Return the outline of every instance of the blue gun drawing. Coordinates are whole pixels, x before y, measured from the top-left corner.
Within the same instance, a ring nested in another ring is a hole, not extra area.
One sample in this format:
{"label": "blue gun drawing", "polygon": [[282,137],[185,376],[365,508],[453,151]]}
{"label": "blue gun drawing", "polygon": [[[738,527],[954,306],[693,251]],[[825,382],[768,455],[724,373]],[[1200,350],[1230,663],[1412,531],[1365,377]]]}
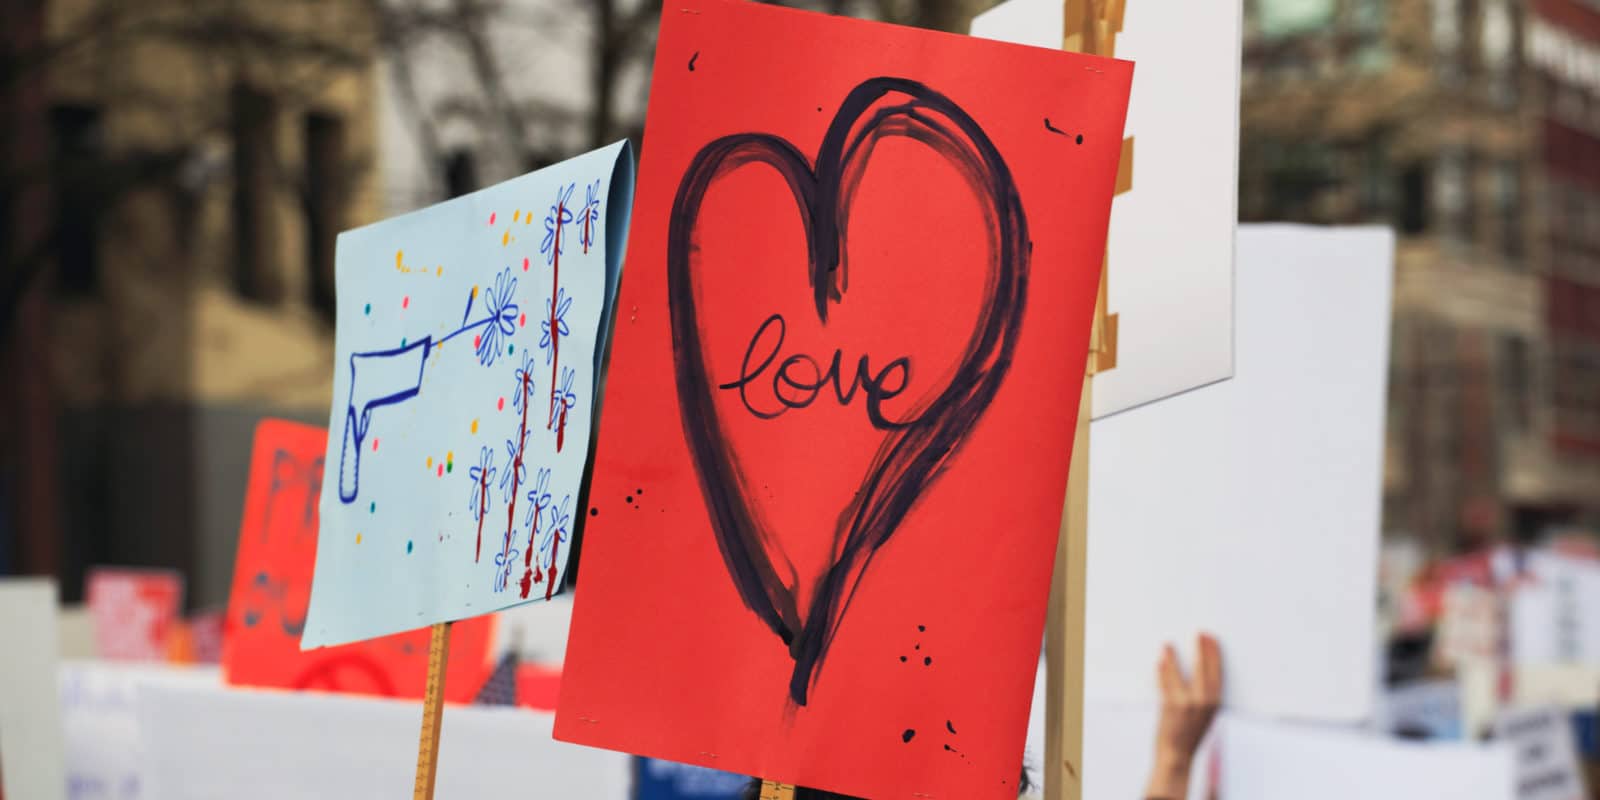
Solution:
{"label": "blue gun drawing", "polygon": [[417,396],[420,392],[426,359],[433,340],[430,335],[417,342],[395,349],[354,353],[350,357],[351,378],[340,458],[339,491],[340,500],[346,504],[353,503],[358,495],[361,451],[372,421],[372,412],[378,408],[403,402]]}

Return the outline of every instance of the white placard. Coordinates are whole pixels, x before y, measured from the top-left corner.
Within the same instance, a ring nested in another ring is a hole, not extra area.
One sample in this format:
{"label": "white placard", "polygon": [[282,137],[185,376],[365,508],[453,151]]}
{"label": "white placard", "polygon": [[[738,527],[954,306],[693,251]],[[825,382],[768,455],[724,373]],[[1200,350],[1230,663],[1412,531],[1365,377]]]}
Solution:
{"label": "white placard", "polygon": [[1495,738],[1508,744],[1515,749],[1517,761],[1517,800],[1584,800],[1586,793],[1578,763],[1572,723],[1567,712],[1548,708],[1524,709],[1504,712],[1496,719],[1494,727]]}
{"label": "white placard", "polygon": [[1093,423],[1091,437],[1085,694],[1092,700],[1150,705],[1156,701],[1155,659],[1165,641],[1190,650],[1197,630],[1218,634],[1225,664],[1226,706],[1256,714],[1334,721],[1359,721],[1371,712],[1377,559],[1394,237],[1383,229],[1320,229],[1291,226],[1245,226],[1240,229],[1238,271],[1238,371],[1234,379]]}
{"label": "white placard", "polygon": [[[1125,133],[1134,138],[1132,190],[1115,198],[1108,235],[1108,311],[1120,317],[1117,368],[1096,376],[1092,412],[1095,419],[1230,377],[1234,371],[1234,235],[1236,219],[1241,29],[1241,2],[1128,1],[1115,56],[1137,62]],[[1062,0],[1008,0],[974,19],[970,30],[974,36],[1058,49],[1064,41]]]}
{"label": "white placard", "polygon": [[140,733],[137,710],[142,686],[154,685],[221,686],[220,671],[213,667],[192,668],[150,663],[94,661],[68,661],[61,664],[59,679],[62,722],[65,744],[68,796],[73,800],[133,800],[156,796],[143,791],[144,744]]}
{"label": "white placard", "polygon": [[1417,800],[1421,798],[1448,798],[1452,800],[1513,800],[1515,763],[1510,748],[1472,744],[1409,742],[1351,730],[1275,723],[1229,715],[1222,720],[1221,741],[1220,797],[1232,800]]}
{"label": "white placard", "polygon": [[4,653],[0,657],[0,796],[33,800],[59,800],[65,796],[66,785],[60,708],[56,700],[56,672],[59,652],[56,587],[53,581],[41,578],[4,578],[0,580],[0,630],[5,633]]}
{"label": "white placard", "polygon": [[[286,798],[409,798],[414,784],[421,702],[265,690],[150,687],[141,691],[139,718],[146,749],[147,796],[173,800],[282,800]],[[449,705],[443,714],[436,796],[442,799],[523,797],[625,800],[631,787],[628,755],[556,742],[551,737],[553,715],[524,709]]]}

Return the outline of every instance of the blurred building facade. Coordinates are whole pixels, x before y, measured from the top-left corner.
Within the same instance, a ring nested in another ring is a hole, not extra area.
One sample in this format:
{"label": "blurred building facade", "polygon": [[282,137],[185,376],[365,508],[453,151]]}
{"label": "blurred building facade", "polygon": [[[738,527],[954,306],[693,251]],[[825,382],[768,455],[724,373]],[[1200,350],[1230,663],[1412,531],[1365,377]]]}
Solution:
{"label": "blurred building facade", "polygon": [[29,366],[29,378],[6,390],[4,500],[24,570],[58,573],[68,600],[76,598],[84,565],[103,563],[177,567],[189,574],[191,603],[210,606],[226,600],[254,423],[266,414],[325,422],[331,389],[334,236],[339,230],[377,218],[378,197],[373,184],[375,26],[364,2],[195,3],[178,0],[29,0],[38,36],[10,52],[11,79],[27,87],[31,101],[6,108],[44,132],[44,145],[6,160],[6,193],[29,198],[30,219],[8,202],[11,227],[39,246],[8,255],[18,299],[6,338],[12,360]]}
{"label": "blurred building facade", "polygon": [[1438,554],[1484,540],[1600,524],[1600,1],[1571,0],[1247,0],[1242,99],[1241,219],[1392,225],[1399,232],[1385,486],[1386,529],[1418,537]]}

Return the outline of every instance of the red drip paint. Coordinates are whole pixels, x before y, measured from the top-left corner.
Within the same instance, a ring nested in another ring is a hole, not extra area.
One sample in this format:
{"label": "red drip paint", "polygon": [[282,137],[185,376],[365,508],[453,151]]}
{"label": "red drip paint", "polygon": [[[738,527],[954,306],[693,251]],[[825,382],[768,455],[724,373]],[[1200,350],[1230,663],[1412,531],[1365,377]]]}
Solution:
{"label": "red drip paint", "polygon": [[481,557],[481,543],[482,539],[483,523],[486,516],[487,504],[486,500],[487,494],[488,469],[483,469],[480,478],[480,499],[479,520],[477,538],[477,542],[475,552],[475,563],[479,561]]}
{"label": "red drip paint", "polygon": [[492,225],[495,223],[496,213],[492,212],[489,218],[489,224]]}
{"label": "red drip paint", "polygon": [[526,570],[520,582],[520,598],[527,599],[530,593],[532,582],[530,571]]}
{"label": "red drip paint", "polygon": [[527,436],[527,415],[531,402],[529,395],[531,387],[531,375],[524,371],[522,382],[522,417],[519,431],[520,435],[517,451],[511,466],[511,495],[508,504],[508,521],[502,548],[502,561],[508,553],[513,529],[519,479],[517,479],[523,467],[523,459]]}
{"label": "red drip paint", "polygon": [[533,515],[533,524],[529,539],[528,546],[525,553],[525,567],[531,566],[535,542],[539,528],[540,513],[542,510],[542,503],[536,503]]}
{"label": "red drip paint", "polygon": [[374,437],[372,445],[372,449],[375,453],[378,448],[379,442],[378,438]]}
{"label": "red drip paint", "polygon": [[564,434],[568,408],[563,400],[563,407],[560,414],[557,430],[556,449],[558,453],[561,452],[564,442]]}
{"label": "red drip paint", "polygon": [[547,578],[545,599],[548,600],[553,596],[553,592],[557,582],[557,563],[560,539],[559,535],[552,535],[552,549],[551,562]]}
{"label": "red drip paint", "polygon": [[561,229],[559,222],[565,206],[558,203],[556,218],[557,222],[555,236],[552,262],[553,266],[553,279],[550,303],[550,316],[549,325],[552,353],[551,401],[547,429],[555,422],[554,405],[556,401],[556,394],[559,365],[559,331],[557,325],[558,321],[559,259],[561,247],[560,235]]}
{"label": "red drip paint", "polygon": [[528,257],[524,257],[522,264],[522,267],[525,272],[529,270],[530,266],[530,260]]}
{"label": "red drip paint", "polygon": [[591,223],[592,213],[586,210],[584,217],[583,251],[583,253],[587,254],[588,243],[590,240]]}

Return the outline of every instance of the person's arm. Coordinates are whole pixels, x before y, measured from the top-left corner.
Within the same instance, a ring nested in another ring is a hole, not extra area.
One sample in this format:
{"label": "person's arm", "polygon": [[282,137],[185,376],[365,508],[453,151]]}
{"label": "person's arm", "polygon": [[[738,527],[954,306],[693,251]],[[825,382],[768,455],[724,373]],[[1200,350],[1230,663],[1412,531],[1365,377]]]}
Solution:
{"label": "person's arm", "polygon": [[1198,661],[1193,677],[1186,679],[1172,646],[1165,646],[1158,667],[1158,680],[1162,695],[1162,705],[1156,738],[1155,757],[1145,795],[1150,800],[1187,800],[1189,775],[1195,752],[1219,708],[1222,689],[1222,670],[1220,650],[1216,639],[1203,633],[1198,642]]}

